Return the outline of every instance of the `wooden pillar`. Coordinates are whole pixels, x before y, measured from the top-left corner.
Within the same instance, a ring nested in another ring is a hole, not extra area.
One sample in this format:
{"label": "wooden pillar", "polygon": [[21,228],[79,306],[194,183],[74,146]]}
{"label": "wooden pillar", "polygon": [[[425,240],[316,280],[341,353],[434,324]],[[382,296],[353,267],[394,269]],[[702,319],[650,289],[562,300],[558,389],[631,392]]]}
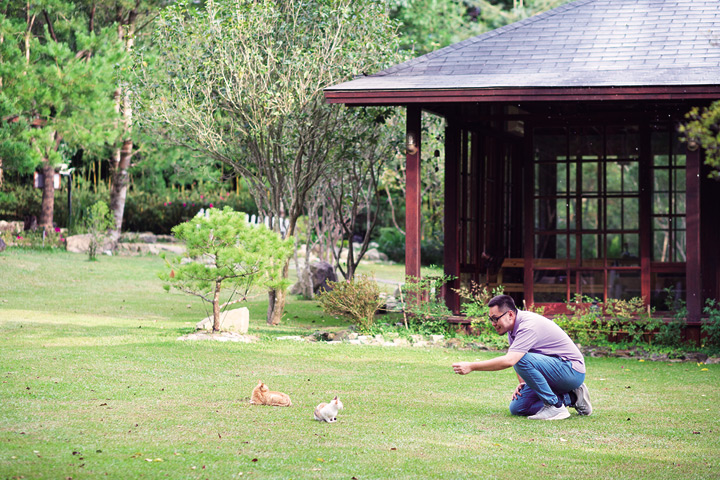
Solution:
{"label": "wooden pillar", "polygon": [[534,305],[534,245],[535,223],[534,200],[535,183],[534,174],[534,157],[533,146],[534,142],[533,125],[528,122],[526,125],[526,137],[524,143],[523,180],[523,188],[524,192],[523,205],[523,245],[524,267],[524,299],[527,306]]}
{"label": "wooden pillar", "polygon": [[410,104],[407,108],[406,131],[406,204],[405,227],[406,234],[405,251],[406,276],[420,278],[421,272],[421,180],[420,172],[421,166],[421,107]]}
{"label": "wooden pillar", "polygon": [[651,275],[651,263],[653,251],[652,224],[652,201],[653,175],[652,164],[653,164],[650,129],[648,124],[644,124],[641,129],[640,161],[639,166],[639,187],[640,191],[639,206],[639,239],[640,243],[639,248],[641,271],[641,295],[646,306],[650,305],[652,288]]}
{"label": "wooden pillar", "polygon": [[447,307],[457,315],[460,310],[460,302],[458,294],[452,289],[460,289],[460,267],[459,244],[460,213],[459,209],[460,185],[459,157],[461,138],[461,130],[453,125],[449,125],[445,132],[445,172],[444,195],[444,274],[456,278],[447,284],[444,294]]}
{"label": "wooden pillar", "polygon": [[686,267],[686,304],[688,312],[688,322],[699,322],[702,310],[701,273],[700,236],[701,231],[700,226],[700,176],[701,168],[700,149],[696,148],[693,150],[687,149],[686,166],[686,244],[687,248]]}

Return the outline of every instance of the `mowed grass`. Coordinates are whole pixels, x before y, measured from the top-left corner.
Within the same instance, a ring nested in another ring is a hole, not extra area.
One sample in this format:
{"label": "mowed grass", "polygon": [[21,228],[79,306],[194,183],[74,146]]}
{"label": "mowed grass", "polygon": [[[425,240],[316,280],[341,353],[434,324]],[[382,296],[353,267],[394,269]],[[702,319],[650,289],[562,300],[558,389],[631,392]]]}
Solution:
{"label": "mowed grass", "polygon": [[[701,479],[720,478],[720,366],[689,363],[658,363],[619,359],[588,358],[588,380],[596,413],[554,422],[537,422],[510,416],[506,406],[516,381],[513,371],[457,376],[449,367],[454,361],[490,358],[498,353],[433,348],[396,348],[282,341],[275,337],[345,327],[342,322],[322,314],[315,302],[291,299],[282,326],[268,328],[264,321],[266,302],[262,296],[251,302],[251,332],[262,337],[257,344],[177,341],[208,313],[196,298],[163,290],[156,274],[163,266],[162,259],[105,257],[89,263],[86,256],[65,253],[51,254],[13,250],[0,254],[0,478],[288,479],[485,478],[664,478]],[[250,406],[249,394],[259,379],[291,396],[294,406],[287,408]],[[318,423],[311,418],[314,407],[338,394],[345,406],[336,424]]]}

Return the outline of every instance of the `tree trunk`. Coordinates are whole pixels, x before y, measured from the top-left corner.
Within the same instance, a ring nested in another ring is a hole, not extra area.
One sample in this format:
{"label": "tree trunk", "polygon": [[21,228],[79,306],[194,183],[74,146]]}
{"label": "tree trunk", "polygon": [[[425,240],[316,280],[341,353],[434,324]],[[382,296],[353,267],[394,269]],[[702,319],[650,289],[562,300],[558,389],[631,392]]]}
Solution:
{"label": "tree trunk", "polygon": [[128,170],[132,156],[133,140],[128,138],[123,141],[122,148],[117,152],[113,172],[112,186],[110,194],[110,209],[113,213],[114,221],[113,229],[118,235],[121,231],[124,212],[124,208],[126,201],[128,185]]}
{"label": "tree trunk", "polygon": [[[266,321],[269,326],[280,325],[286,302],[286,288],[280,289],[272,289],[268,291],[269,302]],[[282,274],[283,278],[288,278],[289,270],[289,258],[285,263]]]}
{"label": "tree trunk", "polygon": [[219,301],[220,297],[221,283],[220,281],[216,281],[215,285],[215,289],[213,301],[213,332],[217,332],[220,331],[220,306]]}
{"label": "tree trunk", "polygon": [[54,206],[54,195],[55,191],[54,184],[54,180],[55,168],[50,164],[48,159],[44,159],[43,164],[42,172],[44,176],[44,185],[42,191],[41,212],[38,224],[39,227],[48,230],[53,228]]}
{"label": "tree trunk", "polygon": [[[128,186],[128,170],[130,166],[132,156],[133,142],[131,137],[132,133],[132,106],[127,88],[120,86],[115,92],[116,111],[120,117],[123,124],[123,134],[122,145],[118,147],[113,158],[113,169],[112,188],[110,194],[110,209],[114,218],[113,232],[118,237],[121,231]],[[118,20],[118,30],[119,38],[123,39],[125,52],[130,53],[134,46],[134,36],[138,14],[137,9],[131,9],[128,13],[126,21],[122,21],[122,14]]]}

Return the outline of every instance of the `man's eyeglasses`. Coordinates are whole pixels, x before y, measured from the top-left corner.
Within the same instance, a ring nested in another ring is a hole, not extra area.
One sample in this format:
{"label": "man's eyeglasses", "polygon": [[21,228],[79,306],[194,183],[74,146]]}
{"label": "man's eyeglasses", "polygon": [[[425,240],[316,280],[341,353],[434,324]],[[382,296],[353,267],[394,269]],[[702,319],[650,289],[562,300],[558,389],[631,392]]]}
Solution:
{"label": "man's eyeglasses", "polygon": [[497,317],[489,316],[489,318],[490,322],[494,325],[498,323],[500,319],[508,313],[511,311],[509,310]]}

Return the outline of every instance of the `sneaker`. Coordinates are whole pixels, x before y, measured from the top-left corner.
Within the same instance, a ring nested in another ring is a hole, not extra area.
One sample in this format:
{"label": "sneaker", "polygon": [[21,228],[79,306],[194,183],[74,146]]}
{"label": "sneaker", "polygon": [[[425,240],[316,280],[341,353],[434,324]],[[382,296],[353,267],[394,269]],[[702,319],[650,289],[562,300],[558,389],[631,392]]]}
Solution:
{"label": "sneaker", "polygon": [[576,410],[579,415],[591,415],[592,411],[592,406],[590,402],[589,391],[587,386],[583,383],[580,387],[573,391],[573,393],[577,398],[574,405],[571,406],[576,409]]}
{"label": "sneaker", "polygon": [[566,407],[556,407],[552,405],[545,405],[541,410],[534,415],[528,417],[529,419],[534,420],[556,420],[565,419],[571,416],[569,412]]}

